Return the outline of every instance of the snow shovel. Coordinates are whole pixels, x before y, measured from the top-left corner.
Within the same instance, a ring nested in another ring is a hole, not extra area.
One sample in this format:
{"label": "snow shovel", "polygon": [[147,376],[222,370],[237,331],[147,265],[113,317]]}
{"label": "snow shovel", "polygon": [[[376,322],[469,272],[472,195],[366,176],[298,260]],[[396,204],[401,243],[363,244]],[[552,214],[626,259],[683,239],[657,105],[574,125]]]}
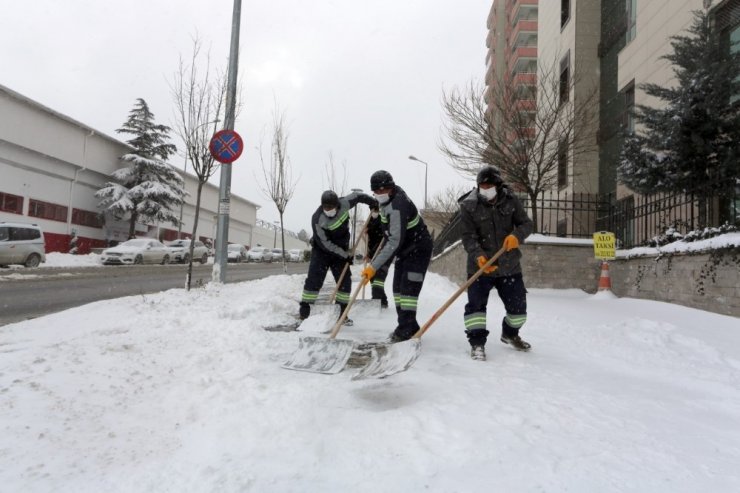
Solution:
{"label": "snow shovel", "polygon": [[357,287],[345,309],[332,328],[328,338],[320,337],[304,337],[300,339],[298,348],[288,361],[282,365],[283,368],[295,370],[329,374],[334,374],[339,372],[344,368],[352,353],[355,341],[344,339],[335,339],[348,315],[349,311],[367,280],[363,279]]}
{"label": "snow shovel", "polygon": [[397,343],[381,343],[370,347],[370,360],[365,367],[352,377],[353,381],[370,378],[384,378],[406,370],[413,364],[420,355],[421,345],[420,338],[429,328],[446,310],[476,279],[482,275],[485,269],[493,264],[506,250],[502,247],[446,301],[414,335],[411,339]]}

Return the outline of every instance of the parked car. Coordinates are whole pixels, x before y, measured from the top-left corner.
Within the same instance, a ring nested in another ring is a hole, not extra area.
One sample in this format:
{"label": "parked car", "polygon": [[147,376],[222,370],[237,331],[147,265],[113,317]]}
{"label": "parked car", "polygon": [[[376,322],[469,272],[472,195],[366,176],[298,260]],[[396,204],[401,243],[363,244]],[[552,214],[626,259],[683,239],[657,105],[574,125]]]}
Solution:
{"label": "parked car", "polygon": [[104,250],[101,256],[101,262],[106,265],[119,265],[142,264],[146,263],[155,264],[167,264],[170,260],[170,250],[163,244],[157,240],[149,239],[130,239],[114,247]]}
{"label": "parked car", "polygon": [[271,250],[272,254],[272,261],[275,262],[282,262],[285,257],[287,261],[288,256],[286,251],[279,248],[274,248]]}
{"label": "parked car", "polygon": [[241,263],[247,259],[247,251],[244,245],[236,244],[230,244],[227,248],[228,262],[232,262]]}
{"label": "parked car", "polygon": [[299,249],[291,249],[288,253],[288,260],[291,262],[299,262],[303,261],[303,250]]}
{"label": "parked car", "polygon": [[[170,251],[170,258],[172,262],[176,262],[189,263],[189,251],[191,240],[189,239],[181,239],[170,242],[167,247]],[[203,242],[196,240],[193,249],[193,257],[194,261],[198,261],[202,264],[206,263],[208,259],[208,249]]]}
{"label": "parked car", "polygon": [[33,268],[46,261],[45,252],[45,244],[43,234],[40,228],[35,224],[4,222],[0,222],[0,266],[4,266],[12,264],[18,264]]}
{"label": "parked car", "polygon": [[271,250],[264,247],[253,247],[248,251],[247,256],[247,262],[271,262],[273,257]]}

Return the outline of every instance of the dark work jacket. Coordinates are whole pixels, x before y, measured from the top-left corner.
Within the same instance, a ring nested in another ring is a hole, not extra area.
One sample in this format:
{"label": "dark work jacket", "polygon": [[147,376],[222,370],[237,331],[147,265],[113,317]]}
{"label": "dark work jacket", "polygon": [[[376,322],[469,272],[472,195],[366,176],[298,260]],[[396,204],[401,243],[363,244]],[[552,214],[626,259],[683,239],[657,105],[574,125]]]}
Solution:
{"label": "dark work jacket", "polygon": [[372,207],[376,205],[377,201],[367,194],[353,192],[344,197],[340,197],[336,215],[330,218],[324,212],[322,206],[319,206],[312,216],[312,228],[313,232],[312,245],[320,250],[345,258],[350,255],[349,247],[350,237],[349,225],[350,221],[350,210],[360,202]]}
{"label": "dark work jacket", "polygon": [[[459,199],[461,217],[462,241],[464,248],[468,254],[467,271],[469,276],[478,270],[477,257],[482,256],[490,258],[502,247],[505,237],[512,233],[522,243],[532,233],[533,224],[519,200],[509,189],[505,187],[499,187],[499,192],[493,203],[489,202],[478,193],[477,187]],[[483,274],[497,277],[510,275],[521,272],[520,260],[521,253],[518,248],[502,254],[497,261],[498,269],[491,274]]]}
{"label": "dark work jacket", "polygon": [[394,257],[401,258],[411,254],[418,247],[422,247],[431,252],[432,240],[427,228],[416,207],[401,187],[395,186],[389,201],[385,204],[380,204],[380,214],[381,220],[386,229],[387,239],[378,255],[371,263],[372,267],[377,271],[387,262]]}
{"label": "dark work jacket", "polygon": [[376,218],[370,218],[367,228],[368,240],[368,246],[367,257],[372,258],[385,235],[385,227],[381,219],[380,215]]}

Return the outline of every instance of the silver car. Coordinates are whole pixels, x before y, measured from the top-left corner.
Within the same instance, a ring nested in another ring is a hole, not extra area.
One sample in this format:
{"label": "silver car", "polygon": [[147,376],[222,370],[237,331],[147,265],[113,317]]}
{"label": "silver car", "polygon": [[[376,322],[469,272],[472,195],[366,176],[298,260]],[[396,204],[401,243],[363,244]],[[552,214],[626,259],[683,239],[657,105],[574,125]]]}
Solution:
{"label": "silver car", "polygon": [[0,222],[0,265],[19,264],[28,267],[38,267],[39,264],[46,261],[44,237],[40,228],[35,224],[4,222]]}
{"label": "silver car", "polygon": [[[181,239],[170,242],[167,247],[170,251],[170,260],[173,262],[189,263],[189,252],[191,240],[189,239]],[[202,264],[206,263],[208,259],[208,249],[203,242],[196,240],[193,247],[193,260],[198,261]]]}
{"label": "silver car", "polygon": [[114,247],[104,250],[101,256],[101,262],[106,265],[121,265],[142,264],[146,263],[155,264],[168,264],[170,260],[170,251],[166,246],[157,240],[149,239],[131,239]]}
{"label": "silver car", "polygon": [[272,252],[268,249],[264,247],[252,247],[247,253],[247,262],[272,262]]}

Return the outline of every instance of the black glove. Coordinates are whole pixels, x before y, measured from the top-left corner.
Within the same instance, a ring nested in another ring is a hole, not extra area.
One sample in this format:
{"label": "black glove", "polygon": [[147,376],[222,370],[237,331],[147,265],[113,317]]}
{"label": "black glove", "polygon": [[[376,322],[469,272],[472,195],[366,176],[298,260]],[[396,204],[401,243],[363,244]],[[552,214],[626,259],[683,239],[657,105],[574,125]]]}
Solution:
{"label": "black glove", "polygon": [[353,266],[353,257],[354,256],[351,255],[347,256],[345,260],[346,260],[347,264],[351,266],[352,264]]}

